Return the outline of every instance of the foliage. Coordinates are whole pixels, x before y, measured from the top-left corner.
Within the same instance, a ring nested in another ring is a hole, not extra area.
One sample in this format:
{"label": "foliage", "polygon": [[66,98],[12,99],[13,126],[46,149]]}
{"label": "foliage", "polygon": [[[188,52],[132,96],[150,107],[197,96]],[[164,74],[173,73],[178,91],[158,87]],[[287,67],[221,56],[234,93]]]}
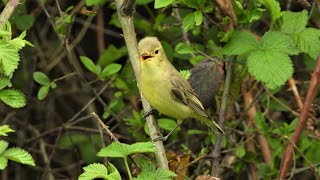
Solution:
{"label": "foliage", "polygon": [[[8,169],[9,179],[18,178],[21,172],[30,174],[31,179],[47,178],[44,174],[55,178],[104,179],[171,179],[175,178],[198,179],[197,175],[210,174],[211,159],[203,158],[211,154],[216,143],[217,136],[209,131],[206,126],[191,119],[186,119],[183,123],[164,144],[169,162],[170,171],[158,168],[154,155],[155,148],[149,137],[149,132],[144,119],[136,77],[128,57],[128,52],[114,2],[103,0],[67,1],[21,1],[10,19],[0,30],[0,97],[1,103],[0,111],[2,123],[7,125],[0,126],[0,136],[7,136],[13,126],[17,131],[16,136],[5,137],[0,142],[0,169],[6,168],[8,160],[34,166],[33,156],[37,161],[37,168],[28,168],[22,167],[22,171],[16,173],[16,163],[12,163]],[[255,172],[259,179],[276,179],[278,175],[285,148],[289,143],[298,122],[299,107],[292,86],[286,83],[289,78],[297,83],[297,91],[303,101],[310,84],[310,75],[314,69],[320,50],[319,14],[316,2],[313,9],[303,3],[308,1],[255,0],[251,1],[236,0],[232,1],[233,13],[222,10],[217,2],[208,0],[136,0],[133,20],[137,41],[146,36],[156,36],[160,40],[169,60],[190,83],[209,115],[216,121],[220,115],[223,88],[229,61],[235,59],[235,68],[230,97],[224,123],[226,135],[222,138],[220,167],[221,177],[229,179],[247,179],[253,172],[250,168],[253,162],[256,166]],[[313,171],[307,170],[318,166],[320,159],[317,153],[320,147],[319,138],[318,105],[320,100],[317,95],[310,113],[311,117],[295,149],[294,159],[293,178],[299,179],[299,174],[308,178]],[[170,131],[177,125],[177,121],[160,113],[154,113],[163,135]],[[91,112],[96,112],[114,135],[122,142],[112,142],[91,116]],[[265,161],[260,137],[264,137],[271,152],[271,164]],[[246,103],[248,94],[252,95],[253,104],[249,105],[256,109],[254,116],[250,116],[253,111],[249,110]],[[230,28],[230,13],[235,15],[235,27]],[[248,141],[252,141],[255,151],[248,148]],[[22,149],[13,147],[18,146],[28,149],[29,153]],[[31,48],[25,48],[26,45],[32,46],[29,41],[35,45]],[[109,161],[102,164],[105,159]]]}
{"label": "foliage", "polygon": [[[16,147],[8,148],[9,143],[7,141],[1,140],[0,141],[0,168],[1,170],[5,169],[8,165],[8,160],[14,161],[23,164],[33,166],[35,166],[34,160],[33,159],[30,153],[29,153],[23,149]],[[8,136],[7,133],[11,132],[15,132],[7,125],[2,125],[4,126],[0,126],[0,136]]]}

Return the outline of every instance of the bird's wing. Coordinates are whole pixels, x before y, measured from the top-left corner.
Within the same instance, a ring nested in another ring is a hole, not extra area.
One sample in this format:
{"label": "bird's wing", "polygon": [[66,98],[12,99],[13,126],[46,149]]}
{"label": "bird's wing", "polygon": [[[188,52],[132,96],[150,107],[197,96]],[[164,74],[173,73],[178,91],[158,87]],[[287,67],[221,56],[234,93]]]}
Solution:
{"label": "bird's wing", "polygon": [[207,117],[209,117],[208,116],[204,108],[197,95],[193,90],[190,85],[186,80],[181,77],[177,75],[173,76],[172,77],[171,82],[173,86],[173,87],[171,91],[173,97],[178,101],[186,105],[192,109],[195,112],[202,116]]}

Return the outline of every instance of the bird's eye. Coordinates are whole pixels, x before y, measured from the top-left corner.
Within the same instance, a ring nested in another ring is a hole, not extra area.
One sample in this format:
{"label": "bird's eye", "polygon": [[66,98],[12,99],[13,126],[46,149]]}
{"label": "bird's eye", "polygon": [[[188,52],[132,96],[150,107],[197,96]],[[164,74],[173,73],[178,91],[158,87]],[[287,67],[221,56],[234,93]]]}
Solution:
{"label": "bird's eye", "polygon": [[155,50],[155,54],[158,54],[160,52],[157,50]]}

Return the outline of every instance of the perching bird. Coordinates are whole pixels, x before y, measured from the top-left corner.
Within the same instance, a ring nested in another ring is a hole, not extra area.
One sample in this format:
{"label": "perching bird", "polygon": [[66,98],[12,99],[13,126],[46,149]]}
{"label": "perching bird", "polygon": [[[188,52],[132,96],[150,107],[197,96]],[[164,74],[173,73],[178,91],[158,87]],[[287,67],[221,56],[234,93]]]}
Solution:
{"label": "perching bird", "polygon": [[140,72],[139,87],[143,95],[152,106],[161,113],[174,118],[178,120],[178,124],[168,135],[160,139],[166,140],[171,133],[187,118],[194,118],[206,124],[217,133],[224,133],[217,123],[209,117],[198,97],[187,80],[185,80],[182,76],[168,60],[161,44],[157,37],[146,37],[140,41],[138,45],[140,54]]}

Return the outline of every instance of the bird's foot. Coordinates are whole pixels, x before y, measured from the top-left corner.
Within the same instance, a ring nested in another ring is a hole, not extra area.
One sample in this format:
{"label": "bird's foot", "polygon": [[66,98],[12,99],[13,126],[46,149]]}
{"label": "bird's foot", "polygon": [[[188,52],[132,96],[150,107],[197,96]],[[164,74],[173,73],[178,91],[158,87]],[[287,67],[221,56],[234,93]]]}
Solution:
{"label": "bird's foot", "polygon": [[161,135],[160,135],[156,138],[152,140],[153,142],[158,141],[162,140],[160,141],[166,141],[167,140],[169,136],[168,137],[169,134],[165,136]]}
{"label": "bird's foot", "polygon": [[148,116],[152,114],[158,113],[157,112],[157,110],[155,108],[151,108],[151,109],[144,113],[144,116],[143,114],[142,119],[144,119]]}

